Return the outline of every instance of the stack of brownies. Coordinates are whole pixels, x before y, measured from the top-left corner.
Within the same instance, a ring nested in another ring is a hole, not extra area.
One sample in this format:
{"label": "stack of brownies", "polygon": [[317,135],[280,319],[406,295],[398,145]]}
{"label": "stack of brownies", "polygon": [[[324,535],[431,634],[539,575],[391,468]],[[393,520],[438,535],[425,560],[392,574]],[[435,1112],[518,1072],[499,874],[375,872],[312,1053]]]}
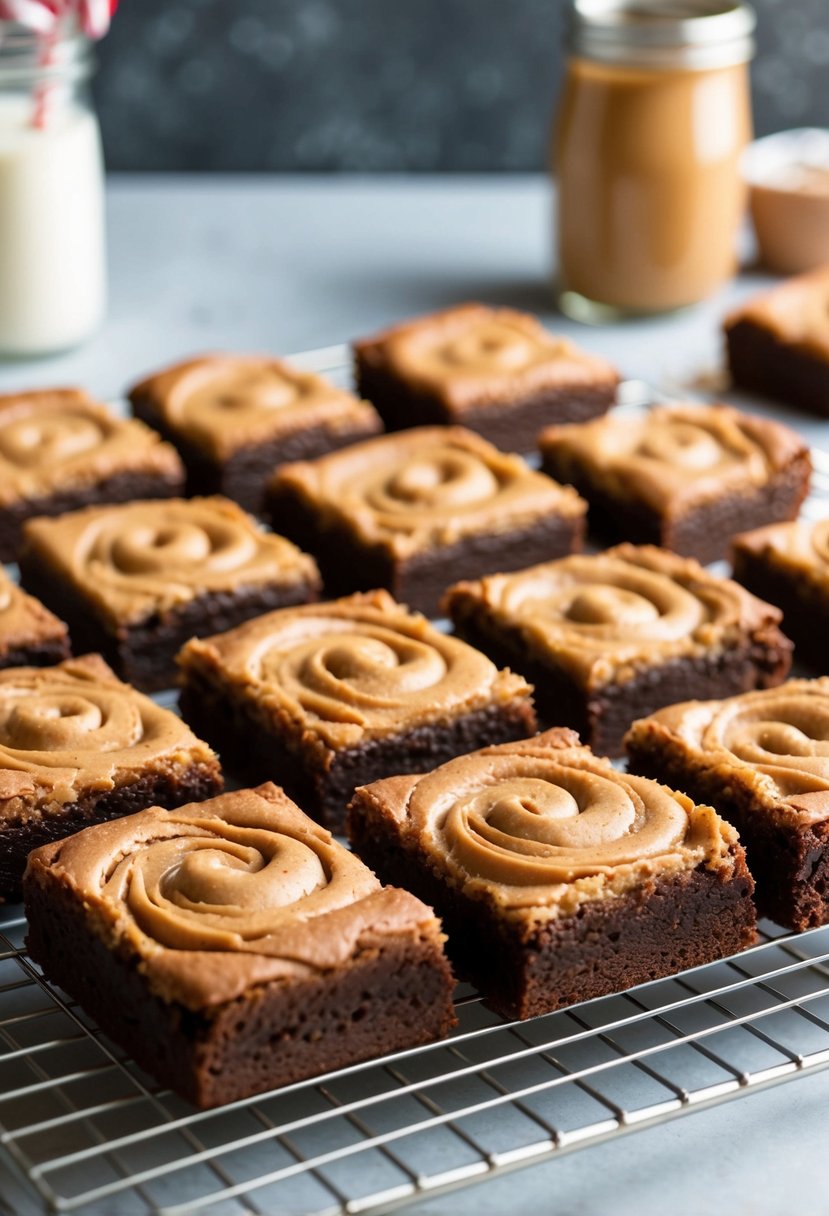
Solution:
{"label": "stack of brownies", "polygon": [[[0,554],[20,575],[0,578],[0,900],[26,899],[31,957],[144,1067],[204,1108],[447,1035],[454,1024],[454,975],[470,980],[504,1018],[528,1018],[731,955],[755,940],[757,910],[796,930],[829,922],[829,524],[797,518],[810,487],[811,455],[794,430],[726,405],[682,404],[633,413],[616,409],[618,372],[513,310],[466,305],[393,328],[354,345],[356,395],[274,358],[217,354],[189,360],[144,379],[130,391],[134,419],[119,418],[78,390],[31,392],[0,398]],[[801,405],[822,375],[829,413],[829,349],[794,331],[792,295],[807,319],[822,283],[807,278],[727,324],[736,380],[751,351],[794,363]],[[793,650],[812,678],[789,679]],[[730,556],[734,578],[706,567]]]}

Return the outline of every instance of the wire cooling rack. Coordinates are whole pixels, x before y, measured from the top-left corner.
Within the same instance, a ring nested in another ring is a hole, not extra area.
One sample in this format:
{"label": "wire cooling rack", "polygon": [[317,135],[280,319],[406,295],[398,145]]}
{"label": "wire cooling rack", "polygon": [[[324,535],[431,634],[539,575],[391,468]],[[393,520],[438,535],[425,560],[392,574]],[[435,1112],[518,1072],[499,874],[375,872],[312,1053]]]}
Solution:
{"label": "wire cooling rack", "polygon": [[[358,1065],[209,1112],[197,1112],[145,1074],[98,1030],[72,1000],[46,983],[24,950],[25,922],[18,909],[0,910],[0,1164],[8,1162],[37,1211],[79,1212],[86,1216],[274,1216],[339,1216],[382,1213],[829,1066],[829,926],[797,935],[764,921],[759,944],[727,960],[524,1023],[505,1023],[464,986],[457,993],[458,1027],[447,1041]],[[815,451],[813,491],[803,513],[814,518],[829,514],[829,454]],[[301,356],[295,361],[348,383],[346,348],[335,347]],[[658,396],[645,382],[629,381],[623,385],[621,410],[648,408]]]}

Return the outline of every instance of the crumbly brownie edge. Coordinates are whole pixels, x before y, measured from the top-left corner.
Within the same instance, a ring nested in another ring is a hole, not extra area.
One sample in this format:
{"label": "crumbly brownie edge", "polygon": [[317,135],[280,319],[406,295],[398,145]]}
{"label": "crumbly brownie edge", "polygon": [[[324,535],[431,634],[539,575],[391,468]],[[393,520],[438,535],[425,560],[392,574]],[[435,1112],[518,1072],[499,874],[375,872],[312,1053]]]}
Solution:
{"label": "crumbly brownie edge", "polygon": [[162,1083],[204,1110],[387,1053],[414,1047],[446,1036],[456,1021],[451,998],[455,984],[436,934],[391,939],[382,947],[366,948],[350,965],[307,979],[256,985],[241,997],[205,1012],[194,1012],[178,1004],[163,1001],[151,991],[135,957],[110,950],[96,934],[79,901],[57,880],[30,872],[26,882],[26,906],[29,922],[27,947],[49,980],[75,998],[98,1025]]}
{"label": "crumbly brownie edge", "polygon": [[616,400],[616,385],[611,383],[543,389],[508,402],[471,406],[462,410],[452,410],[436,396],[414,389],[355,352],[355,370],[358,393],[372,402],[382,417],[388,431],[397,431],[419,426],[440,425],[463,425],[503,450],[527,453],[535,450],[537,436],[544,427],[554,424],[585,422],[607,412]]}
{"label": "crumbly brownie edge", "polygon": [[89,506],[122,503],[138,500],[172,498],[181,495],[184,485],[183,476],[170,476],[165,473],[137,472],[121,472],[90,485],[62,491],[35,499],[23,499],[11,506],[0,507],[0,562],[11,562],[16,560],[21,545],[23,524],[29,519],[41,516],[54,517]]}
{"label": "crumbly brownie edge", "polygon": [[223,790],[223,782],[218,761],[211,764],[194,764],[171,771],[146,774],[135,780],[103,793],[89,792],[55,810],[42,810],[28,819],[4,822],[0,808],[0,902],[17,902],[21,895],[21,881],[29,852],[40,846],[71,835],[91,825],[137,812],[153,805],[172,808],[212,797]]}
{"label": "crumbly brownie edge", "polygon": [[739,846],[735,850],[733,875],[699,866],[693,871],[658,877],[625,895],[584,903],[575,915],[539,925],[503,917],[486,901],[468,897],[436,872],[432,860],[404,842],[391,818],[373,812],[370,798],[358,791],[350,807],[348,835],[355,852],[384,881],[403,886],[436,909],[448,936],[447,952],[459,976],[470,980],[495,1010],[507,1018],[529,1018],[613,993],[739,952],[756,939],[756,917],[752,900],[752,883]]}
{"label": "crumbly brownie edge", "polygon": [[824,592],[797,573],[775,565],[773,559],[736,545],[732,551],[733,578],[760,598],[780,608],[783,613],[783,627],[795,645],[797,659],[814,667],[819,674],[829,674],[829,591]]}
{"label": "crumbly brownie edge", "polygon": [[791,643],[774,625],[738,645],[713,657],[679,658],[641,670],[630,680],[608,683],[590,691],[576,682],[570,674],[530,652],[519,629],[495,626],[483,614],[455,615],[454,631],[464,640],[484,652],[500,667],[510,667],[534,686],[536,706],[541,727],[569,726],[597,753],[616,757],[624,754],[623,738],[634,719],[645,717],[668,704],[697,699],[717,699],[760,688],[774,687],[784,681],[791,667]]}
{"label": "crumbly brownie edge", "polygon": [[829,822],[800,827],[783,822],[768,809],[757,803],[746,789],[702,765],[696,766],[660,732],[652,737],[638,732],[626,742],[630,770],[680,789],[694,799],[714,806],[720,815],[736,828],[746,852],[749,867],[756,883],[756,904],[761,914],[788,928],[801,931],[829,922]]}
{"label": "crumbly brownie edge", "polygon": [[225,461],[216,460],[202,448],[168,426],[150,401],[137,395],[132,402],[134,414],[177,448],[187,471],[186,493],[190,496],[221,494],[235,501],[246,510],[260,515],[265,511],[267,485],[274,471],[282,464],[303,460],[309,460],[372,437],[380,431],[380,425],[343,428],[324,423],[291,431],[262,443],[242,446]]}
{"label": "crumbly brownie edge", "polygon": [[328,597],[385,587],[399,601],[432,617],[439,614],[441,597],[450,584],[462,578],[476,578],[495,571],[511,571],[581,550],[585,525],[584,516],[544,515],[524,526],[508,531],[482,533],[465,536],[458,543],[415,554],[408,559],[396,560],[383,546],[364,544],[342,523],[321,527],[313,507],[287,486],[269,494],[269,515],[272,526],[317,559]]}
{"label": "crumbly brownie edge", "polygon": [[776,338],[772,332],[746,318],[726,327],[725,333],[728,363],[733,383],[738,387],[822,416],[829,416],[829,362]]}
{"label": "crumbly brownie edge", "polygon": [[371,740],[358,747],[327,753],[328,765],[320,765],[320,752],[303,746],[301,731],[282,734],[269,725],[249,699],[235,692],[232,686],[213,681],[192,666],[184,670],[184,683],[180,697],[180,713],[194,731],[220,751],[225,768],[252,785],[268,779],[278,782],[307,812],[337,834],[343,831],[346,806],[356,787],[386,776],[428,771],[459,755],[490,744],[518,741],[535,733],[537,724],[530,697],[520,696],[505,704],[486,706],[445,721],[423,725],[384,739]]}
{"label": "crumbly brownie edge", "polygon": [[114,631],[96,615],[78,589],[54,577],[34,552],[23,552],[20,562],[21,578],[24,586],[51,608],[69,627],[75,653],[99,652],[123,679],[147,693],[175,686],[176,679],[175,656],[189,638],[212,636],[272,610],[315,601],[318,597],[318,586],[307,581],[239,587],[231,591],[214,592],[198,595],[190,601],[163,614],[153,614],[145,621],[121,626]]}
{"label": "crumbly brownie edge", "polygon": [[70,657],[71,652],[68,637],[57,637],[43,641],[34,641],[30,644],[17,646],[4,651],[0,648],[0,669],[21,666],[45,667],[54,665]]}
{"label": "crumbly brownie edge", "polygon": [[655,544],[707,564],[727,557],[730,545],[735,535],[767,524],[796,518],[801,504],[808,493],[811,467],[808,455],[804,455],[771,477],[768,483],[744,494],[730,493],[695,506],[674,518],[663,516],[643,503],[608,494],[591,476],[586,467],[575,471],[558,462],[552,454],[546,452],[541,466],[544,472],[563,483],[571,484],[589,503],[588,524],[590,531],[607,540],[624,540],[639,544]]}

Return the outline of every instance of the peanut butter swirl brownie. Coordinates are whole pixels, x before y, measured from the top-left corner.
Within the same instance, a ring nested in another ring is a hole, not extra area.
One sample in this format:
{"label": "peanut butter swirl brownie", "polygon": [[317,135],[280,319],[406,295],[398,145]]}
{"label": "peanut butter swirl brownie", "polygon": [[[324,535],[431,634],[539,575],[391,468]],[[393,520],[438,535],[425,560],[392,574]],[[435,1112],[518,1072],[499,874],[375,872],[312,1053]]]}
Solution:
{"label": "peanut butter swirl brownie", "polygon": [[284,538],[263,532],[236,504],[219,497],[201,499],[141,502],[69,513],[57,520],[39,519],[27,524],[20,564],[23,582],[68,622],[75,650],[100,650],[127,680],[148,691],[173,685],[175,677],[175,654],[189,637],[226,629],[267,610],[316,598],[319,582],[314,561]]}
{"label": "peanut butter swirl brownie", "polygon": [[187,468],[187,488],[189,495],[222,493],[254,513],[263,510],[265,487],[274,469],[283,463],[313,458],[380,432],[382,423],[372,406],[314,374],[268,356],[215,354],[183,362],[152,375],[133,387],[129,394],[134,413],[176,446]]}
{"label": "peanut butter swirl brownie", "polygon": [[461,975],[471,978],[492,1005],[506,1016],[525,1018],[625,988],[736,952],[754,939],[753,885],[736,832],[711,809],[644,778],[625,775],[581,745],[573,731],[554,730],[524,741],[488,748],[454,760],[424,776],[393,777],[358,789],[351,805],[349,834],[355,849],[382,879],[403,884],[436,907],[448,933],[448,950]]}
{"label": "peanut butter swirl brownie", "polygon": [[34,598],[24,593],[0,568],[0,668],[15,666],[43,666],[59,662],[70,655],[67,626]]}
{"label": "peanut butter swirl brownie", "polygon": [[427,427],[369,440],[311,462],[284,466],[270,486],[271,523],[318,558],[328,594],[386,588],[399,599],[430,615],[436,611],[441,594],[453,579],[521,565],[573,551],[581,545],[586,506],[575,492],[530,469],[520,457],[507,455],[464,428]]}
{"label": "peanut butter swirl brownie", "polygon": [[213,795],[223,788],[217,757],[178,717],[119,681],[99,656],[85,656],[48,668],[11,668],[0,672],[0,901],[17,899],[28,852],[45,842],[65,837],[84,826],[157,804],[171,806]]}
{"label": "peanut butter swirl brownie", "polygon": [[596,751],[620,755],[624,733],[634,719],[676,700],[725,695],[780,683],[791,668],[791,644],[780,631],[781,612],[751,595],[733,581],[710,574],[696,562],[650,546],[621,545],[597,555],[575,555],[510,574],[491,575],[477,582],[462,582],[449,590],[445,604],[459,634],[499,663],[513,667],[534,684],[539,713],[543,723],[573,727]]}
{"label": "peanut butter swirl brownie", "polygon": [[521,738],[537,729],[529,687],[521,678],[498,668],[474,648],[433,628],[425,619],[398,606],[386,592],[380,591],[323,604],[286,609],[262,616],[218,637],[190,641],[179,655],[183,685],[181,705],[185,718],[220,748],[226,763],[249,779],[278,778],[308,810],[339,831],[342,827],[346,804],[357,785],[394,773],[422,771],[483,743]]}
{"label": "peanut butter swirl brownie", "polygon": [[184,470],[175,449],[160,440],[156,433],[139,422],[119,419],[78,389],[56,389],[0,396],[0,562],[16,561],[23,523],[34,516],[53,516],[91,504],[127,501],[134,498],[166,498],[181,492],[184,482]]}
{"label": "peanut butter swirl brownie", "polygon": [[795,518],[809,488],[811,464],[808,448],[799,435],[785,425],[719,405],[690,404],[655,409],[635,417],[614,415],[582,426],[550,427],[539,437],[544,469],[552,476],[575,487],[590,503],[590,527],[614,539],[658,544],[706,563],[725,557],[734,534],[769,523]]}
{"label": "peanut butter swirl brownie", "polygon": [[800,520],[759,529],[736,537],[732,550],[733,577],[750,590],[782,609],[786,632],[795,643],[797,658],[813,665],[821,673],[829,672],[829,518],[816,522]]}
{"label": "peanut butter swirl brownie", "polygon": [[402,324],[354,344],[356,378],[360,391],[375,404],[390,431],[432,424],[462,424],[506,451],[532,451],[539,429],[552,423],[579,422],[605,412],[615,401],[619,375],[607,361],[587,353],[566,339],[550,334],[533,316],[507,309],[494,309],[478,304],[465,304]]}
{"label": "peanut butter swirl brownie", "polygon": [[213,1106],[443,1036],[454,1023],[451,975],[443,953],[440,926],[432,911],[407,892],[383,887],[368,869],[270,784],[169,811],[156,808],[84,832],[33,853],[25,882],[29,949],[48,977],[77,999],[100,1026],[161,1081],[201,1107]]}
{"label": "peanut butter swirl brownie", "polygon": [[720,701],[694,702],[672,706],[634,724],[625,742],[633,770],[680,785],[694,797],[712,801],[720,813],[738,828],[757,887],[757,901],[760,911],[788,927],[801,930],[829,922],[829,677],[813,680],[791,680],[777,689],[746,694]]}

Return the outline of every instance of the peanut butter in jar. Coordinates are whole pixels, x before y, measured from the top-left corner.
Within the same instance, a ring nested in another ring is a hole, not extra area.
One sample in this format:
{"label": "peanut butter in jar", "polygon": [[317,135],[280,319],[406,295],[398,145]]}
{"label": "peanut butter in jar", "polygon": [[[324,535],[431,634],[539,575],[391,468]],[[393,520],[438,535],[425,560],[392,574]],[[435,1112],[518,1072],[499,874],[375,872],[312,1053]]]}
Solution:
{"label": "peanut butter in jar", "polygon": [[748,63],[752,50],[753,13],[746,5],[728,0],[574,0],[567,72],[554,135],[561,303],[564,310],[582,320],[603,320],[613,315],[656,313],[692,304],[709,296],[735,271],[737,234],[746,201],[739,163],[751,135]]}

